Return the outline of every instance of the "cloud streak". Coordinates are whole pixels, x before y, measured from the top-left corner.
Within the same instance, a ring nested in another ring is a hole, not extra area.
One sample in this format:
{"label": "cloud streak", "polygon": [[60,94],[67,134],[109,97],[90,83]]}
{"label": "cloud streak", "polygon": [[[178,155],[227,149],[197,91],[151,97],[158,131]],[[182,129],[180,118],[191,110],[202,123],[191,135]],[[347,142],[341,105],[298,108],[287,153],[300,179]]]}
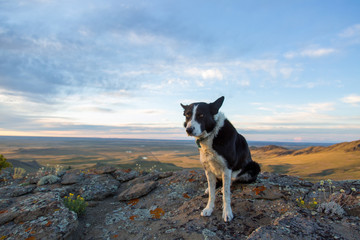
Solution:
{"label": "cloud streak", "polygon": [[326,56],[334,53],[338,51],[337,50],[333,48],[309,48],[311,49],[306,49],[296,52],[293,51],[285,53],[284,56],[284,57],[288,59],[292,59],[298,57],[305,57],[316,58]]}
{"label": "cloud streak", "polygon": [[353,104],[351,105],[358,106],[360,103],[360,96],[355,94],[351,94],[351,95],[345,97],[341,99],[344,103]]}

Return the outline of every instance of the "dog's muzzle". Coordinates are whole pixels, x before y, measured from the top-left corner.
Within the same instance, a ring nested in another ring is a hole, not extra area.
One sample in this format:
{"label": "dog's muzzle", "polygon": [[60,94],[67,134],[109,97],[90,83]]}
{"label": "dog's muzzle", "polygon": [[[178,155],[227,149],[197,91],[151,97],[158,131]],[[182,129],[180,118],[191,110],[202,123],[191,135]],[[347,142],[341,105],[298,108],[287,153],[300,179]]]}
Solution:
{"label": "dog's muzzle", "polygon": [[191,136],[192,134],[193,136],[194,129],[196,128],[192,127],[187,127],[186,130],[187,134]]}

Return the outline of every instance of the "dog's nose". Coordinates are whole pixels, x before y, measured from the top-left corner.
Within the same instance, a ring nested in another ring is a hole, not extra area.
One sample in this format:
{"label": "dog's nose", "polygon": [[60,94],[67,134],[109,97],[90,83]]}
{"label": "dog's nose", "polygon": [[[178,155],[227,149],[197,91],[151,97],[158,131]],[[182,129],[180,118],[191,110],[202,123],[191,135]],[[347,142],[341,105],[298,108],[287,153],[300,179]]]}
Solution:
{"label": "dog's nose", "polygon": [[190,135],[193,133],[194,129],[194,127],[188,127],[187,129],[186,127],[186,132]]}

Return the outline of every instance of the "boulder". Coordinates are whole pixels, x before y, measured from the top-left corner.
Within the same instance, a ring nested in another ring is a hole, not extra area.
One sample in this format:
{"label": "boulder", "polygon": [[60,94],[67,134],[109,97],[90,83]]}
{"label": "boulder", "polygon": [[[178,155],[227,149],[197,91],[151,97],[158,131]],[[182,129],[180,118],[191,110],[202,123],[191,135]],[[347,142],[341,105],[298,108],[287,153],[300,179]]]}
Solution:
{"label": "boulder", "polygon": [[115,171],[112,174],[114,178],[121,182],[126,182],[135,178],[139,176],[139,172],[129,169],[127,170],[123,169],[119,169]]}
{"label": "boulder", "polygon": [[80,182],[83,178],[83,176],[81,174],[73,172],[67,172],[69,173],[65,173],[62,178],[61,184],[65,185],[69,185],[74,184]]}
{"label": "boulder", "polygon": [[91,175],[81,183],[81,186],[79,190],[79,194],[87,201],[92,200],[102,200],[109,196],[111,196],[115,194],[118,189],[120,185],[120,183],[110,175],[106,174],[102,175]]}
{"label": "boulder", "polygon": [[156,188],[157,184],[155,181],[151,181],[144,183],[140,183],[136,184],[130,188],[129,188],[122,192],[118,195],[118,200],[122,201],[125,200],[129,200],[138,198],[143,196],[147,194]]}
{"label": "boulder", "polygon": [[94,170],[95,173],[98,174],[107,174],[112,173],[116,171],[116,168],[112,166],[108,166],[104,165],[106,166],[97,166]]}

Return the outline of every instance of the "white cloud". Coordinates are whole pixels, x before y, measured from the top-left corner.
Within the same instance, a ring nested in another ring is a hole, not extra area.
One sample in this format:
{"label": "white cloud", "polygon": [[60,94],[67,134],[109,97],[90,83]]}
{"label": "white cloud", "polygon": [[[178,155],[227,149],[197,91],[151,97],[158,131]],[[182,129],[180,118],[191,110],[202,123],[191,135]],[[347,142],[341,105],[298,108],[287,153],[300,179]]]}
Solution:
{"label": "white cloud", "polygon": [[327,111],[333,111],[334,109],[334,104],[332,103],[327,102],[323,103],[310,103],[306,106],[304,108],[307,112],[314,113],[322,112]]}
{"label": "white cloud", "polygon": [[310,49],[304,50],[300,52],[300,55],[306,57],[319,57],[331,54],[332,53],[336,52],[336,50],[332,48],[321,48],[317,49]]}
{"label": "white cloud", "polygon": [[291,51],[284,54],[284,57],[288,59],[292,59],[296,57],[308,57],[313,58],[320,57],[324,56],[329,55],[336,52],[336,49],[332,48],[308,48],[310,49],[305,49],[297,52],[295,51]]}
{"label": "white cloud", "polygon": [[222,80],[223,78],[223,76],[222,72],[218,69],[203,69],[195,68],[191,68],[186,70],[185,69],[185,73],[191,76],[200,77],[205,80],[208,79],[215,79]]}
{"label": "white cloud", "polygon": [[248,79],[244,79],[239,82],[241,86],[248,87],[246,86],[250,86],[250,81]]}
{"label": "white cloud", "polygon": [[283,76],[285,79],[286,79],[290,78],[290,77],[294,71],[294,69],[292,68],[280,68],[279,71]]}
{"label": "white cloud", "polygon": [[348,96],[347,96],[341,99],[342,101],[342,102],[351,104],[357,106],[359,103],[360,105],[360,96],[358,95],[353,94]]}
{"label": "white cloud", "polygon": [[277,75],[278,70],[277,69],[278,60],[274,59],[263,59],[265,60],[259,59],[261,60],[242,61],[238,61],[234,62],[234,64],[242,68],[249,70],[253,72],[262,71],[269,73],[272,77],[276,77]]}
{"label": "white cloud", "polygon": [[29,40],[36,46],[40,48],[41,49],[53,49],[58,51],[62,49],[63,48],[63,44],[59,41],[55,39],[47,38],[30,38]]}
{"label": "white cloud", "polygon": [[292,51],[288,52],[287,51],[284,55],[285,58],[288,59],[292,59],[298,55],[296,52]]}
{"label": "white cloud", "polygon": [[360,36],[360,24],[356,24],[347,28],[342,32],[339,35],[339,36],[344,38],[348,38],[356,36]]}

